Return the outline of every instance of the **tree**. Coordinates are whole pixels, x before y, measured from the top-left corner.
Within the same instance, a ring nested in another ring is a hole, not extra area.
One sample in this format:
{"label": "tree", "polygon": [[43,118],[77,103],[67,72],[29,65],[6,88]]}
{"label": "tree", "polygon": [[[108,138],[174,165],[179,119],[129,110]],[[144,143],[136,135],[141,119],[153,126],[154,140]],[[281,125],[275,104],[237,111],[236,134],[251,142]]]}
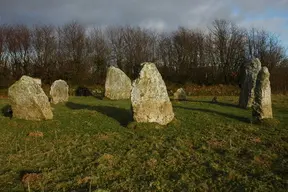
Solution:
{"label": "tree", "polygon": [[52,83],[57,77],[57,51],[57,40],[55,27],[51,25],[46,25],[40,26],[38,25],[33,28],[32,40],[34,64],[34,76],[37,76],[42,79],[42,82]]}
{"label": "tree", "polygon": [[205,47],[204,48],[205,42],[205,37],[204,33],[200,30],[194,30],[188,29],[181,27],[176,32],[172,33],[173,53],[175,57],[173,60],[175,68],[182,81],[186,81],[188,80],[193,81],[195,78],[194,68],[203,67],[205,64],[205,57],[204,53]]}
{"label": "tree", "polygon": [[237,26],[233,23],[225,20],[215,20],[213,23],[213,27],[210,29],[208,49],[210,57],[210,59],[217,68],[220,73],[219,73],[223,79],[224,83],[230,83],[234,81],[234,73],[238,71],[242,64],[246,62],[245,53],[245,31]]}
{"label": "tree", "polygon": [[7,50],[9,53],[9,57],[11,62],[12,68],[12,72],[15,79],[19,79],[23,74],[30,75],[31,73],[31,68],[30,70],[31,64],[31,34],[30,30],[27,26],[23,25],[18,25],[14,26],[8,26],[6,32],[6,36]]}
{"label": "tree", "polygon": [[[174,31],[161,33],[148,29],[132,26],[113,26],[102,28],[87,29],[79,23],[71,22],[58,27],[51,25],[38,25],[31,27],[24,25],[0,25],[0,74],[1,83],[7,85],[11,82],[18,79],[24,74],[41,78],[43,83],[50,83],[59,78],[67,81],[71,84],[104,84],[107,67],[111,65],[117,66],[133,79],[137,77],[141,68],[140,63],[145,62],[155,62],[163,77],[167,81],[178,83],[185,83],[190,82],[199,84],[236,83],[239,76],[239,72],[246,62],[254,57],[259,57],[263,66],[268,66],[272,77],[274,68],[287,66],[287,56],[278,36],[263,30],[252,28],[248,30],[240,27],[227,20],[215,20],[208,31],[181,27]],[[284,71],[276,70],[278,75]]]}
{"label": "tree", "polygon": [[107,39],[104,34],[103,30],[99,28],[95,28],[91,31],[90,31],[89,35],[87,38],[88,56],[91,68],[91,70],[93,82],[99,83],[103,83],[105,79],[104,79],[106,75],[106,69],[109,63],[110,55],[111,51],[109,47]]}
{"label": "tree", "polygon": [[0,85],[1,87],[10,82],[11,76],[10,72],[11,74],[10,66],[8,60],[8,54],[6,43],[6,34],[7,26],[3,25],[1,26],[0,27],[0,80],[1,84]]}
{"label": "tree", "polygon": [[285,49],[281,44],[279,37],[274,34],[268,32],[264,30],[258,30],[254,28],[251,28],[247,33],[247,39],[248,39],[247,43],[248,57],[250,58],[254,57],[258,57],[263,65],[268,67],[269,71],[272,71],[275,67],[279,66],[286,56],[285,55]]}
{"label": "tree", "polygon": [[123,27],[111,26],[107,28],[106,27],[106,31],[108,40],[109,49],[111,50],[110,64],[112,65],[116,65],[122,70],[124,70],[123,56],[124,48],[124,29]]}
{"label": "tree", "polygon": [[61,73],[62,78],[75,83],[81,83],[88,79],[89,67],[85,61],[87,57],[86,41],[85,28],[77,22],[72,22],[65,25],[57,30],[58,36],[58,60]]}
{"label": "tree", "polygon": [[137,77],[141,68],[140,64],[144,62],[151,62],[155,60],[156,54],[156,39],[157,35],[153,32],[149,30],[143,29],[139,27],[133,27],[127,26],[124,30],[123,36],[124,38],[124,47],[123,52],[125,71],[127,75],[133,78]]}

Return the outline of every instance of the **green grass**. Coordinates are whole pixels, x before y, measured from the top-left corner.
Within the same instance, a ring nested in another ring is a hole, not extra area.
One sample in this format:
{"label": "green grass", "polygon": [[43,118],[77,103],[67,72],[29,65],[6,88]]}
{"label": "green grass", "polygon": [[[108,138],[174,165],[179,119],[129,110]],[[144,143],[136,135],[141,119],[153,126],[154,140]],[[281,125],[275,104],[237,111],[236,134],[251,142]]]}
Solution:
{"label": "green grass", "polygon": [[[274,95],[273,100],[273,110],[275,119],[261,124],[251,124],[251,111],[237,108],[237,97],[218,97],[219,104],[211,104],[212,97],[190,97],[189,101],[179,102],[173,102],[176,119],[167,126],[131,122],[130,101],[117,101],[101,100],[91,97],[71,97],[67,104],[53,105],[54,119],[49,121],[33,122],[0,116],[0,191],[100,191],[100,189],[110,191],[285,191],[288,186],[287,174],[288,170],[288,97]],[[32,172],[41,173],[41,178],[30,182],[29,185],[21,182],[21,175]],[[43,132],[43,137],[32,137],[26,135],[34,130]],[[0,99],[0,108],[8,104],[8,99]]]}

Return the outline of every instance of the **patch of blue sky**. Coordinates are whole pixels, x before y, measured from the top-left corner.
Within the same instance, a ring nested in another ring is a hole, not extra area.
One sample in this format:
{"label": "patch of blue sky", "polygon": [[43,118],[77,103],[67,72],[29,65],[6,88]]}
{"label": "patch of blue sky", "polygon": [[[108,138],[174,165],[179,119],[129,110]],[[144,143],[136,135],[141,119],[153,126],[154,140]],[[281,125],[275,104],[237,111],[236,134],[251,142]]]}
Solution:
{"label": "patch of blue sky", "polygon": [[238,7],[234,6],[232,8],[232,13],[234,16],[238,16],[240,13],[240,9]]}

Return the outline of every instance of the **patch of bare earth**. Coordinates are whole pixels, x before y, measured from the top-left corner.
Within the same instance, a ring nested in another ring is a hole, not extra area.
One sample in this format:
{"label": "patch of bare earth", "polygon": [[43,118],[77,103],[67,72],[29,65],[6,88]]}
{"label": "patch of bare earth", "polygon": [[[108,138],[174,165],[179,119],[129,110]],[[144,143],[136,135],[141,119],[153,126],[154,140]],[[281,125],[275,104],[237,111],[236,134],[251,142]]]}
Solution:
{"label": "patch of bare earth", "polygon": [[24,185],[26,186],[35,184],[42,180],[42,174],[40,173],[27,173],[25,174],[24,174],[21,180]]}
{"label": "patch of bare earth", "polygon": [[91,177],[90,176],[86,176],[86,177],[78,179],[77,183],[78,185],[85,184],[91,181]]}
{"label": "patch of bare earth", "polygon": [[43,132],[37,131],[33,132],[28,133],[28,136],[31,137],[43,137],[44,136]]}

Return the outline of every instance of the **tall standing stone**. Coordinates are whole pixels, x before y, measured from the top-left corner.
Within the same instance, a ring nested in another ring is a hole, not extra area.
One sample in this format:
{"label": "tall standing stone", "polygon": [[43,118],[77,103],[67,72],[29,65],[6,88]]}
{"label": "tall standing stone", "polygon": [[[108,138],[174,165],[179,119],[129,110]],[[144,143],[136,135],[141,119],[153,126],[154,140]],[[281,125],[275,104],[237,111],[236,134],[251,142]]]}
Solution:
{"label": "tall standing stone", "polygon": [[174,99],[177,100],[186,100],[186,93],[184,89],[182,88],[181,88],[177,89],[177,90],[174,94]]}
{"label": "tall standing stone", "polygon": [[59,79],[61,80],[55,80],[51,86],[50,90],[50,94],[52,98],[51,102],[54,104],[56,104],[60,102],[67,102],[69,98],[69,87],[67,83],[63,80]]}
{"label": "tall standing stone", "polygon": [[121,70],[118,68],[111,66],[108,69],[106,77],[105,88],[105,96],[110,99],[115,100],[126,99],[130,99],[131,91],[131,81],[129,77]]}
{"label": "tall standing stone", "polygon": [[254,99],[254,91],[256,83],[257,76],[259,72],[261,69],[261,63],[259,59],[257,58],[253,59],[250,64],[249,62],[245,67],[241,83],[240,82],[241,88],[241,90],[239,100],[239,107],[243,108],[247,108],[251,107]]}
{"label": "tall standing stone", "polygon": [[273,118],[272,110],[271,95],[271,91],[270,82],[269,80],[270,74],[267,67],[262,67],[262,68],[257,77],[257,80],[255,90],[255,97],[252,108],[252,115],[254,120],[259,120],[267,118]]}
{"label": "tall standing stone", "polygon": [[48,98],[38,83],[32,78],[28,76],[22,76],[19,80],[9,87],[8,94],[13,113],[13,117],[29,120],[37,120],[52,119],[53,115],[50,104]]}
{"label": "tall standing stone", "polygon": [[168,95],[166,86],[163,80],[161,75],[157,69],[154,63],[142,63],[143,68],[141,70],[139,78],[134,81],[132,85],[131,97],[131,101],[133,110],[133,117],[135,121],[140,122],[155,122],[162,125],[165,125],[172,121],[174,117],[173,109]]}

